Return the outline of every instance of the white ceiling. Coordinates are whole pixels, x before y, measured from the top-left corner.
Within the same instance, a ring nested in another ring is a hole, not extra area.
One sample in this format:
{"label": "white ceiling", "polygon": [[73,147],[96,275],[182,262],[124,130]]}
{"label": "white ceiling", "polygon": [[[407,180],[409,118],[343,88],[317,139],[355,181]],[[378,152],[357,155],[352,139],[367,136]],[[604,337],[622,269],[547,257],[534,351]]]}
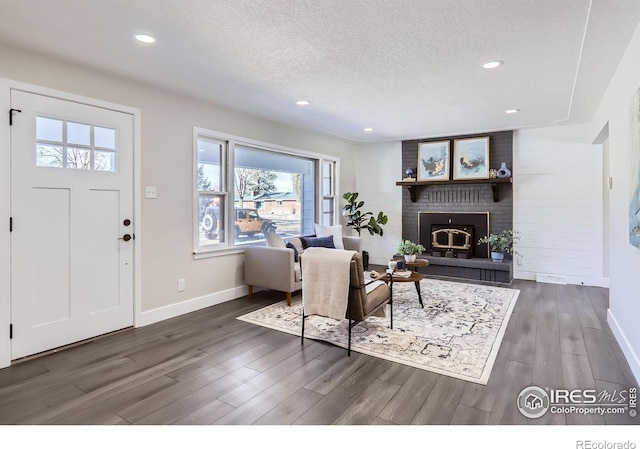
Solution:
{"label": "white ceiling", "polygon": [[[0,41],[175,90],[276,121],[337,135],[359,142],[397,140],[589,121],[640,19],[640,0],[171,0],[86,0],[64,1],[0,0]],[[157,44],[144,46],[134,41],[131,35],[142,30],[157,37]],[[483,62],[501,58],[505,65],[493,70],[481,69]],[[312,102],[303,108],[293,103],[301,98]],[[520,108],[519,114],[503,114],[508,108]],[[364,133],[365,126],[375,128],[373,133]]]}

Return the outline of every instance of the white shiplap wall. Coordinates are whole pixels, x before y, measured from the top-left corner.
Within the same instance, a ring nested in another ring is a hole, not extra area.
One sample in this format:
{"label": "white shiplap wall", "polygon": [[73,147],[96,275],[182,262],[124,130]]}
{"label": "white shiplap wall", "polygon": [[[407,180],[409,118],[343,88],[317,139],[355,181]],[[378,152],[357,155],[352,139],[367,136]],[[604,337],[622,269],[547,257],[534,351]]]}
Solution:
{"label": "white shiplap wall", "polygon": [[[382,210],[389,218],[389,222],[384,228],[384,236],[372,236],[366,231],[362,232],[363,244],[363,249],[369,252],[369,263],[374,264],[386,264],[397,251],[397,247],[402,237],[402,187],[394,185],[402,178],[402,164],[401,141],[381,144],[365,144],[358,147],[355,163],[356,191],[359,192],[359,198],[365,202],[363,212],[370,211],[376,214]],[[343,199],[340,206],[344,205]]]}
{"label": "white shiplap wall", "polygon": [[573,284],[580,284],[605,286],[607,282],[603,277],[602,247],[603,243],[602,214],[602,146],[589,144],[590,125],[573,125],[521,130],[514,132],[514,229],[520,231],[521,239],[517,247],[519,255],[515,255],[514,278],[534,280],[540,275]]}

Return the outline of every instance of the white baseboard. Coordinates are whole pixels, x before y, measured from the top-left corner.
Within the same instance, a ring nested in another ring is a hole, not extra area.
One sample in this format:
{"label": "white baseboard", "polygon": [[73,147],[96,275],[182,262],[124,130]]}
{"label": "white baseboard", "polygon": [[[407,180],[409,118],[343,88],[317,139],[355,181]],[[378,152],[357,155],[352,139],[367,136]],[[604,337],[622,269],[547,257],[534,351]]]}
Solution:
{"label": "white baseboard", "polygon": [[627,339],[625,334],[618,323],[610,309],[607,310],[607,321],[617,341],[620,346],[625,357],[637,382],[640,382],[640,359],[638,355]]}
{"label": "white baseboard", "polygon": [[247,287],[243,285],[238,287],[187,300],[182,302],[161,307],[152,310],[141,312],[136,323],[136,327],[144,326],[175,317],[241,297],[248,294]]}

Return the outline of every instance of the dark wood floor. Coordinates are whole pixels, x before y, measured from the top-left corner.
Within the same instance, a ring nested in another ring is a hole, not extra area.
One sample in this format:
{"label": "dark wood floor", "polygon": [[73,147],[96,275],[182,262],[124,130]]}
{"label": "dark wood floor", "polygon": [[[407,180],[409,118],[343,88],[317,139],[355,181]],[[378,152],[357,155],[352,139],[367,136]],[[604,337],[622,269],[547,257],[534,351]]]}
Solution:
{"label": "dark wood floor", "polygon": [[282,294],[259,292],[250,300],[242,298],[142,328],[125,330],[72,348],[22,362],[0,371],[0,424],[416,424],[638,424],[626,415],[590,416],[548,414],[538,420],[526,419],[515,409],[517,394],[527,385],[557,388],[626,389],[636,382],[606,322],[608,290],[600,288],[545,284],[515,280],[511,287],[521,291],[488,384],[484,386],[355,353],[347,358],[345,350],[322,342],[307,341],[302,347],[298,337],[238,321],[235,317],[282,299]]}

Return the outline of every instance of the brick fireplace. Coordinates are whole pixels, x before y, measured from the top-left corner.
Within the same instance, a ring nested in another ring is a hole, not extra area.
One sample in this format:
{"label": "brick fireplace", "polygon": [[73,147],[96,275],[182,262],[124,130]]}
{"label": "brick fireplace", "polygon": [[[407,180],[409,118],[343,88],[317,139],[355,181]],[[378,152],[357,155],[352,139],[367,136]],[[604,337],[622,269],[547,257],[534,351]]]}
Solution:
{"label": "brick fireplace", "polygon": [[[422,243],[428,249],[425,258],[430,259],[430,266],[423,272],[440,276],[508,282],[512,279],[512,262],[508,256],[502,266],[491,261],[488,245],[477,245],[477,239],[489,234],[513,228],[513,193],[511,183],[503,183],[493,186],[486,182],[457,183],[452,180],[440,184],[436,182],[416,188],[412,199],[410,189],[403,186],[402,205],[402,238]],[[403,170],[416,167],[418,160],[418,142],[450,140],[452,148],[455,139],[463,138],[489,136],[489,167],[498,169],[503,161],[511,170],[513,166],[513,131],[505,131],[470,135],[419,139],[402,142],[402,158]],[[465,243],[468,237],[470,244]]]}

